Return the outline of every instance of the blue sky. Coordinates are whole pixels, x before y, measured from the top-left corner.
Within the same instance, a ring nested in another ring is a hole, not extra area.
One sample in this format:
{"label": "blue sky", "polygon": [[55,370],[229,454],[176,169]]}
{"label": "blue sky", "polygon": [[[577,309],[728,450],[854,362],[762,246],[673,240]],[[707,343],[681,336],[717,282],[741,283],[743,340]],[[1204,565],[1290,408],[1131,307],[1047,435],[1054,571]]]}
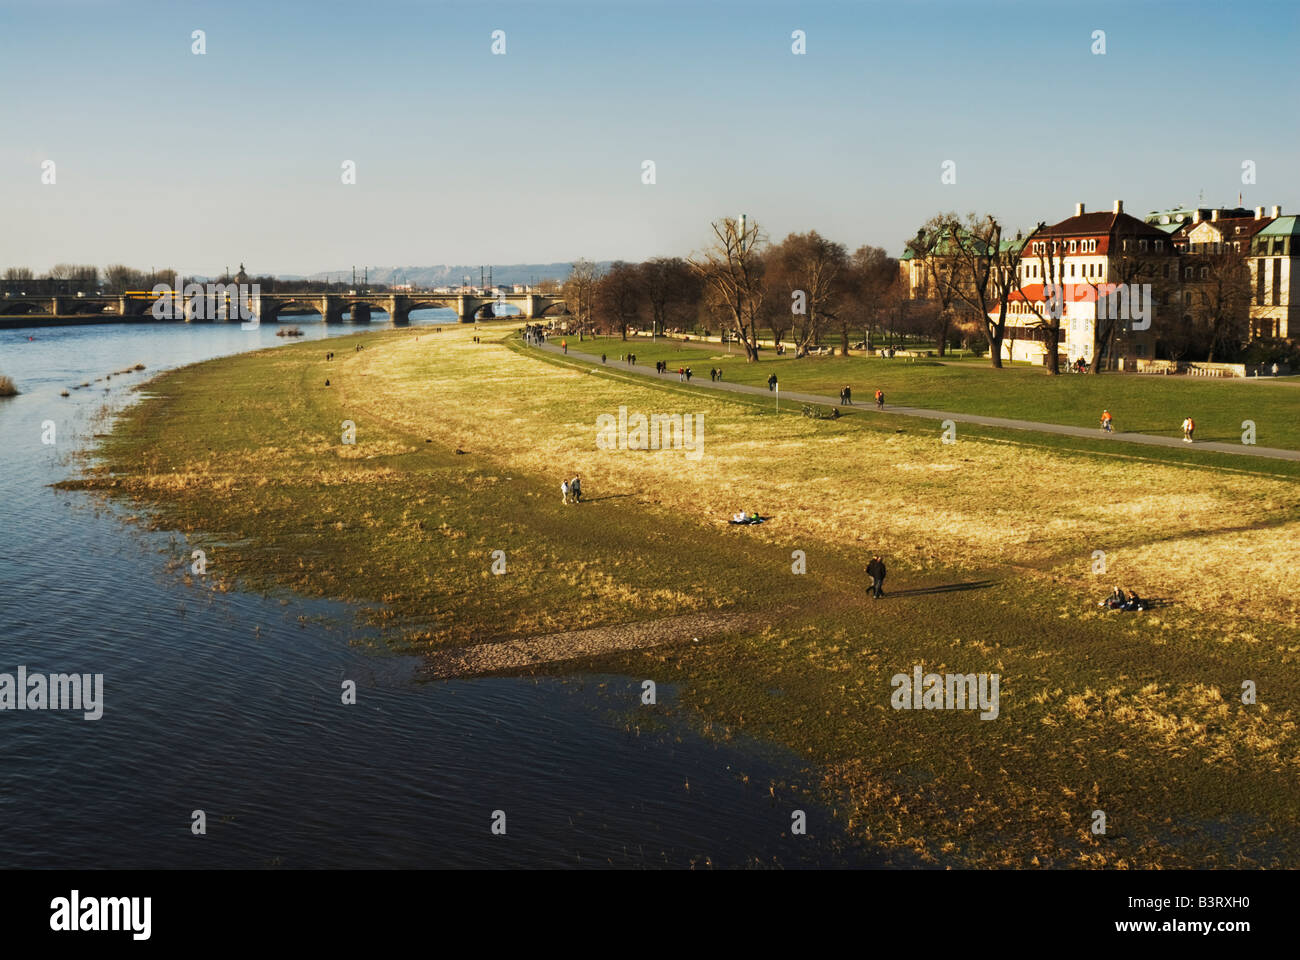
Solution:
{"label": "blue sky", "polygon": [[[709,220],[746,211],[774,236],[813,228],[852,247],[868,242],[898,253],[919,224],[939,210],[994,212],[1013,228],[1069,216],[1076,201],[1101,210],[1120,197],[1134,214],[1182,203],[1273,205],[1300,210],[1297,54],[1300,4],[1151,2],[640,3],[537,0],[527,3],[135,3],[100,0],[0,0],[0,266],[122,262],[208,274],[241,260],[256,272],[312,272],[361,265],[541,262],[686,254],[706,243]],[[491,55],[492,30],[506,31],[506,55]],[[190,53],[194,29],[206,30],[206,55]],[[807,54],[790,52],[794,29],[806,31]],[[642,161],[656,162],[656,184],[641,184]],[[956,162],[957,183],[939,182],[944,160]],[[1106,31],[1106,55],[1092,54],[1093,30]],[[1256,163],[1256,185],[1240,183],[1244,160]],[[357,184],[340,183],[345,160],[356,162]],[[45,160],[55,161],[56,184],[40,183]]]}

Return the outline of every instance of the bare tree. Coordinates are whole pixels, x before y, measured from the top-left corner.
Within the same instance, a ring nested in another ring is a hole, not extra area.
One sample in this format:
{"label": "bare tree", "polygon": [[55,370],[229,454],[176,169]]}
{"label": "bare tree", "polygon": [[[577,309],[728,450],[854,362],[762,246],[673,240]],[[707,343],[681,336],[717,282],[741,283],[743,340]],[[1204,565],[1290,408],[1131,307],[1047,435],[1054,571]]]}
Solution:
{"label": "bare tree", "polygon": [[642,292],[640,274],[637,266],[621,261],[616,261],[609,267],[604,276],[599,278],[594,285],[592,300],[599,326],[607,332],[617,329],[622,340],[626,341],[628,328],[636,319]]}
{"label": "bare tree", "polygon": [[711,224],[715,239],[705,251],[688,261],[701,280],[709,303],[725,320],[745,348],[748,361],[758,361],[757,327],[765,296],[762,249],[767,237],[756,222],[732,218],[725,218]]}
{"label": "bare tree", "polygon": [[958,279],[954,286],[955,297],[968,309],[990,347],[990,363],[995,368],[1002,368],[1002,348],[1007,329],[1009,301],[1019,287],[1017,275],[1023,241],[1019,236],[1013,241],[1003,241],[1003,228],[991,213],[982,218],[971,213],[964,222],[954,221],[948,226]]}
{"label": "bare tree", "polygon": [[645,305],[649,311],[653,336],[662,333],[669,327],[690,322],[697,314],[701,292],[699,279],[685,259],[675,258],[656,258],[639,265],[639,270]]}
{"label": "bare tree", "polygon": [[922,265],[925,276],[924,298],[935,304],[933,333],[936,337],[938,356],[944,356],[953,318],[953,308],[961,278],[961,271],[958,267],[952,242],[951,227],[960,220],[956,213],[941,213],[931,218],[919,228],[916,236],[907,242],[907,247]]}
{"label": "bare tree", "polygon": [[1204,331],[1207,344],[1207,361],[1214,362],[1216,357],[1227,357],[1238,351],[1247,336],[1252,292],[1250,271],[1242,255],[1221,244],[1214,252],[1197,255],[1192,265],[1195,283],[1191,313],[1196,325]]}
{"label": "bare tree", "polygon": [[838,280],[848,267],[847,251],[843,245],[827,240],[814,230],[804,234],[792,234],[767,253],[770,266],[768,287],[774,313],[780,310],[782,300],[791,314],[796,346],[796,357],[806,356],[811,346],[818,343],[826,322],[835,309],[835,298],[842,290]]}
{"label": "bare tree", "polygon": [[595,264],[585,259],[580,259],[572,265],[570,274],[563,286],[562,291],[569,312],[574,315],[580,337],[590,326],[592,318],[592,303],[595,286],[599,278],[599,270]]}
{"label": "bare tree", "polygon": [[53,265],[47,274],[50,279],[76,281],[92,287],[98,287],[99,273],[97,266],[91,265],[61,263]]}
{"label": "bare tree", "polygon": [[851,330],[856,327],[862,329],[864,343],[869,351],[872,331],[895,314],[901,292],[898,260],[889,256],[883,248],[864,245],[854,252],[840,275],[840,291],[837,308],[831,319],[840,334],[842,353],[848,355]]}
{"label": "bare tree", "polygon": [[1060,374],[1059,349],[1062,316],[1064,312],[1065,292],[1064,278],[1066,247],[1065,242],[1049,239],[1038,239],[1045,224],[1040,223],[1038,229],[1025,241],[1032,251],[1035,244],[1039,250],[1034,255],[1037,268],[1036,278],[1044,291],[1040,300],[1024,294],[1020,270],[1013,272],[1017,290],[1036,319],[1029,325],[1040,332],[1046,351],[1044,360],[1046,373],[1053,376]]}

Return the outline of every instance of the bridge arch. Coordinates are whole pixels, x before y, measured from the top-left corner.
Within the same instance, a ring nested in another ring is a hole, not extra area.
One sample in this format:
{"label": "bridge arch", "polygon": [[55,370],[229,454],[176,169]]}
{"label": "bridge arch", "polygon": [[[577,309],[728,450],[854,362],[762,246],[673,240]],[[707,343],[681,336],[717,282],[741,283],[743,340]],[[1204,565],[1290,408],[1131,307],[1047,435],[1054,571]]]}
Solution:
{"label": "bridge arch", "polygon": [[13,316],[27,315],[35,313],[49,313],[49,302],[44,302],[21,300],[10,300],[0,299],[0,315]]}
{"label": "bridge arch", "polygon": [[550,317],[552,318],[568,314],[567,303],[562,300],[558,300],[549,304],[534,314],[534,319],[545,317]]}
{"label": "bridge arch", "polygon": [[261,302],[261,313],[258,318],[260,322],[271,323],[280,321],[280,312],[289,307],[305,309],[315,314],[322,320],[325,318],[321,315],[319,303],[311,299],[303,298],[293,298],[285,299],[263,296]]}

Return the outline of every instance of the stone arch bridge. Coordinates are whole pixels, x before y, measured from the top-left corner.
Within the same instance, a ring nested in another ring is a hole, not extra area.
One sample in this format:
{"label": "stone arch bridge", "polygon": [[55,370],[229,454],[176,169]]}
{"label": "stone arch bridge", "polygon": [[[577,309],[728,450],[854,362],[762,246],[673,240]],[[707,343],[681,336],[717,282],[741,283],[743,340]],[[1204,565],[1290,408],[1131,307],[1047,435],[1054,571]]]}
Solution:
{"label": "stone arch bridge", "polygon": [[[526,320],[565,312],[564,300],[558,296],[529,293],[478,294],[462,293],[254,293],[234,285],[206,284],[202,294],[182,301],[178,296],[168,305],[171,319],[195,322],[202,320],[240,320],[247,315],[275,323],[285,308],[315,311],[326,322],[341,322],[346,313],[356,322],[369,322],[373,310],[384,311],[394,323],[407,323],[412,310],[439,308],[455,309],[458,321],[464,323],[495,317],[493,306],[515,306]],[[147,318],[160,298],[149,292],[134,292],[121,295],[57,296],[30,297],[13,295],[0,299],[0,316],[79,316],[116,315],[126,318]],[[238,308],[242,299],[243,316]]]}

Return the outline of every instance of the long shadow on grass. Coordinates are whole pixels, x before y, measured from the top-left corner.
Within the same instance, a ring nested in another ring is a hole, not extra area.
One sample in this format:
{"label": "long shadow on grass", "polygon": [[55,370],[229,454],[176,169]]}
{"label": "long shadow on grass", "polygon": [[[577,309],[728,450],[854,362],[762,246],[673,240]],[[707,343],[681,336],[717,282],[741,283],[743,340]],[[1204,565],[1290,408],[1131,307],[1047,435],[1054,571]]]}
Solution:
{"label": "long shadow on grass", "polygon": [[890,597],[921,596],[984,589],[994,586],[997,582],[992,580],[981,580],[950,584],[938,585],[930,587],[919,588],[897,591],[886,591],[885,596]]}

